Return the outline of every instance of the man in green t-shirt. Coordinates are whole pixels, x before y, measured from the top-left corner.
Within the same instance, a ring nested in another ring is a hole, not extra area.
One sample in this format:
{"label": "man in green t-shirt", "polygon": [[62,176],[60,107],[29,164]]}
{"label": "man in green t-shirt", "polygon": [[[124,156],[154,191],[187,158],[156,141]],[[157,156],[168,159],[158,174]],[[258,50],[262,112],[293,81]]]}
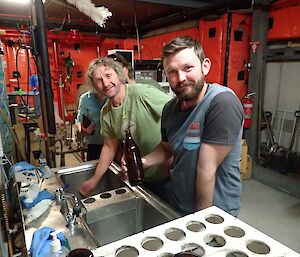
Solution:
{"label": "man in green t-shirt", "polygon": [[[140,149],[142,156],[149,153],[154,150],[161,140],[160,127],[162,110],[165,104],[170,100],[169,96],[151,85],[143,84],[126,84],[126,75],[124,74],[122,65],[110,58],[99,58],[91,61],[88,72],[88,78],[95,88],[109,99],[103,107],[101,113],[101,132],[104,138],[104,143],[94,175],[88,180],[82,183],[79,190],[82,195],[86,196],[95,188],[102,177],[115,157],[121,142],[125,135],[125,130],[129,128],[134,139]],[[168,187],[168,169],[161,166],[157,166],[145,170],[145,186],[164,199],[163,190],[164,186]]]}

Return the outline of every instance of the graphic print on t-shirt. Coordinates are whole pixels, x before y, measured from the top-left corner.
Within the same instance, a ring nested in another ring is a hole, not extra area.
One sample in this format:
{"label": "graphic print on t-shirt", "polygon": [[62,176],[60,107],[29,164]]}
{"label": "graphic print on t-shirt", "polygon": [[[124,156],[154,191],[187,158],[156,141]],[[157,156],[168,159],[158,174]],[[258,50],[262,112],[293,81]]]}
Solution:
{"label": "graphic print on t-shirt", "polygon": [[123,113],[122,117],[121,128],[121,134],[124,139],[125,137],[125,132],[128,128],[133,136],[134,135],[136,131],[137,126],[135,122],[133,121],[135,120],[134,117],[131,117],[132,113],[126,112],[127,113]]}
{"label": "graphic print on t-shirt", "polygon": [[183,147],[188,150],[194,150],[198,148],[199,148],[201,140],[200,135],[200,123],[198,122],[194,122],[189,125],[189,126],[183,141]]}

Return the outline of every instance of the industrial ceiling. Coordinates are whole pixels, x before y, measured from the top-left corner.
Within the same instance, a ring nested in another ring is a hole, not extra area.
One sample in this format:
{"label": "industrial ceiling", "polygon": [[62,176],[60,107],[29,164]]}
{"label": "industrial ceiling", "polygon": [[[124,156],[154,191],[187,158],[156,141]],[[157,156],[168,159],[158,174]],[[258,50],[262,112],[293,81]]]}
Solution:
{"label": "industrial ceiling", "polygon": [[[154,30],[165,28],[171,25],[177,24],[193,20],[202,17],[207,17],[221,14],[230,11],[250,11],[252,0],[160,0],[92,0],[96,7],[105,6],[113,15],[107,19],[105,23],[105,27],[101,27],[94,22],[87,16],[79,11],[75,6],[68,3],[64,0],[47,0],[44,4],[45,16],[45,22],[48,29],[54,31],[68,31],[72,29],[78,29],[83,32],[98,33],[103,36],[125,38],[138,36],[142,38],[150,32]],[[1,5],[0,18],[0,28],[16,28],[17,24],[22,26],[26,26],[30,25],[31,4],[21,4],[19,0],[13,4],[8,0],[0,0]]]}

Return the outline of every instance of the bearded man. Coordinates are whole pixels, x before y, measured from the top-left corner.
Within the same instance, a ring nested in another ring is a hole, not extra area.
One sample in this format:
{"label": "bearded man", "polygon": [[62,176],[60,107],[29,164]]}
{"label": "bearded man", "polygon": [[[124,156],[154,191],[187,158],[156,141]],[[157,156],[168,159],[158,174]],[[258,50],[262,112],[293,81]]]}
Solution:
{"label": "bearded man", "polygon": [[171,180],[170,203],[184,214],[188,214],[214,205],[236,217],[240,208],[241,181],[239,168],[241,149],[241,141],[243,125],[243,110],[240,101],[232,90],[218,84],[205,82],[205,77],[209,72],[211,65],[211,61],[205,57],[202,47],[199,43],[190,37],[177,37],[163,47],[162,56],[162,61],[169,84],[177,96],[168,102],[163,109],[161,130],[162,141],[154,151],[141,159],[145,168],[161,162],[173,155],[174,159],[171,172]]}

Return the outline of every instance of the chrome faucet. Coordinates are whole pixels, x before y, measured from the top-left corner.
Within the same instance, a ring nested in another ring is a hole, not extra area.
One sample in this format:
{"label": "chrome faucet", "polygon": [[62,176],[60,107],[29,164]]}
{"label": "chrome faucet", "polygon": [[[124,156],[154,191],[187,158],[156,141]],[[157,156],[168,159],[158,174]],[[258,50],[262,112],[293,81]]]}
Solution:
{"label": "chrome faucet", "polygon": [[[65,192],[63,188],[57,188],[55,192],[55,197],[57,204],[61,205],[61,211],[65,218],[66,218],[67,224],[66,226],[69,228],[74,228],[76,223],[76,217],[80,217],[79,216],[81,212],[81,209],[78,198],[73,194]],[[68,204],[68,199],[71,199],[73,203],[72,204],[72,211]]]}

